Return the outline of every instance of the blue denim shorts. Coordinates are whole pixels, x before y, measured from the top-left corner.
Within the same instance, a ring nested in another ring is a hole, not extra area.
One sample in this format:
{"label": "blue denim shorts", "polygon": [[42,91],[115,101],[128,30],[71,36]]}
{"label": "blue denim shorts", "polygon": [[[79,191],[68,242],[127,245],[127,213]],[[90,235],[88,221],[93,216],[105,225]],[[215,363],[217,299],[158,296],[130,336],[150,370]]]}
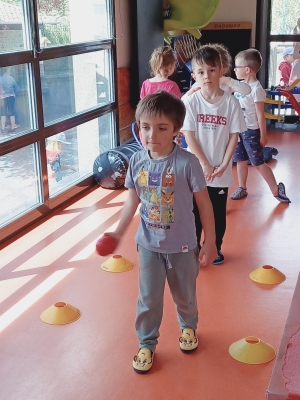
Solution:
{"label": "blue denim shorts", "polygon": [[253,166],[258,166],[264,164],[263,148],[260,143],[260,129],[251,130],[253,129],[248,129],[248,130],[239,134],[240,141],[238,143],[234,153],[233,160],[235,162],[247,161],[249,159]]}

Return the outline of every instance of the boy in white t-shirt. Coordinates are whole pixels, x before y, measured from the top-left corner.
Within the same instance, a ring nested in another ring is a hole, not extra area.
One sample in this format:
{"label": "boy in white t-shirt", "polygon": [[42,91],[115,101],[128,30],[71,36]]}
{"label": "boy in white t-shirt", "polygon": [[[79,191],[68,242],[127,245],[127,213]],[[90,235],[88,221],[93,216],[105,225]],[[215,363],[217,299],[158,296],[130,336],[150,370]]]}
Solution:
{"label": "boy in white t-shirt", "polygon": [[240,139],[234,153],[234,159],[237,163],[237,171],[239,187],[231,194],[230,198],[234,200],[240,199],[248,195],[246,183],[248,174],[248,158],[251,163],[260,173],[267,183],[275,198],[282,203],[290,203],[290,199],[286,196],[284,183],[277,184],[273,172],[269,166],[264,163],[263,148],[267,143],[268,139],[264,111],[264,103],[266,96],[265,91],[256,77],[256,75],[262,64],[262,58],[260,52],[255,49],[248,49],[237,54],[235,61],[235,72],[238,79],[242,79],[251,86],[251,93],[247,96],[235,93],[235,97],[237,97],[244,112],[247,131],[240,133]]}
{"label": "boy in white t-shirt", "polygon": [[[219,254],[212,264],[220,264],[224,262],[224,257],[221,251],[221,247],[226,228],[226,206],[229,186],[233,185],[232,166],[232,156],[238,140],[238,134],[241,128],[242,110],[234,96],[224,92],[219,86],[219,79],[223,74],[223,70],[219,52],[211,46],[205,45],[197,50],[192,59],[193,78],[199,85],[201,89],[189,96],[185,97],[186,115],[182,129],[188,146],[188,150],[196,155],[202,167],[214,213],[216,236],[216,246]],[[194,208],[197,237],[201,236],[202,229],[201,218],[195,205]]]}

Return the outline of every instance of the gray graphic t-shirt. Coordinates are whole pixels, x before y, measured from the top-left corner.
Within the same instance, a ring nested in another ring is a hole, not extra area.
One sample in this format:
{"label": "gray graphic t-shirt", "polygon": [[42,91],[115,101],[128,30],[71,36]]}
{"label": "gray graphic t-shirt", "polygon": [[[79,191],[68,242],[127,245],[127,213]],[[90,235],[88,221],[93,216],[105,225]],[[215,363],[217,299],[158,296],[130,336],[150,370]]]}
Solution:
{"label": "gray graphic t-shirt", "polygon": [[141,201],[140,210],[140,223],[135,238],[136,242],[147,249],[163,253],[171,253],[186,252],[196,247],[197,243],[193,210],[193,193],[204,189],[206,185],[201,166],[197,158],[192,154],[175,145],[173,152],[166,158],[159,160],[151,159],[146,149],[138,152],[131,157],[125,183],[125,187],[136,190],[137,194]]}

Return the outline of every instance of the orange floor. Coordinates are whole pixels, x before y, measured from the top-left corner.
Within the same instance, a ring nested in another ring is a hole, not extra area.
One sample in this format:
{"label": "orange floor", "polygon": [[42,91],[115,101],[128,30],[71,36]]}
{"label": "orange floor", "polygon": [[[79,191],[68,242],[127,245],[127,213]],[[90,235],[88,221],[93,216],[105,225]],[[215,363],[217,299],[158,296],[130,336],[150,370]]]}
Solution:
{"label": "orange floor", "polygon": [[[54,216],[1,251],[0,267],[0,400],[123,400],[139,398],[146,400],[264,400],[274,362],[261,365],[240,364],[229,355],[228,348],[234,342],[247,336],[257,336],[278,349],[299,271],[299,205],[300,133],[276,132],[270,134],[269,145],[277,148],[280,152],[270,164],[278,181],[284,181],[292,203],[288,206],[280,204],[273,198],[263,180],[254,169],[250,167],[248,199],[237,201],[228,200],[228,226],[223,249],[227,261],[222,265],[203,268],[199,275],[197,288],[200,319],[198,330],[199,350],[187,356],[179,351],[178,342],[179,332],[174,307],[167,288],[165,298],[165,309],[160,338],[152,370],[148,375],[141,376],[133,372],[131,361],[138,347],[134,329],[135,308],[137,293],[137,267],[126,273],[114,274],[103,271],[99,265],[105,260],[94,253],[95,240],[104,232],[116,224],[127,192],[98,188],[67,208],[58,212]],[[66,302],[78,308],[83,314],[76,322],[62,326],[47,325],[39,319],[41,312],[57,301]],[[267,263],[281,270],[288,277],[282,284],[267,286],[254,283],[248,276],[251,271]],[[118,252],[136,263],[137,259],[133,237],[138,221],[136,216]]]}

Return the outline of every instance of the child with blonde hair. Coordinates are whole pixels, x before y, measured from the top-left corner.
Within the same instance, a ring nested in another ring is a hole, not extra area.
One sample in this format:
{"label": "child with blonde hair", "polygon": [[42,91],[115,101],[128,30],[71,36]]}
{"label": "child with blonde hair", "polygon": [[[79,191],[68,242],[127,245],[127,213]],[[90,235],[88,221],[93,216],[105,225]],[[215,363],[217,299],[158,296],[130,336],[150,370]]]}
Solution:
{"label": "child with blonde hair", "polygon": [[164,90],[180,98],[181,94],[179,87],[176,83],[168,79],[175,71],[176,64],[176,60],[174,52],[170,46],[161,46],[156,48],[155,48],[150,58],[149,64],[150,64],[152,78],[145,80],[142,85],[140,93],[140,98],[143,99],[146,95],[151,94],[159,90]]}

